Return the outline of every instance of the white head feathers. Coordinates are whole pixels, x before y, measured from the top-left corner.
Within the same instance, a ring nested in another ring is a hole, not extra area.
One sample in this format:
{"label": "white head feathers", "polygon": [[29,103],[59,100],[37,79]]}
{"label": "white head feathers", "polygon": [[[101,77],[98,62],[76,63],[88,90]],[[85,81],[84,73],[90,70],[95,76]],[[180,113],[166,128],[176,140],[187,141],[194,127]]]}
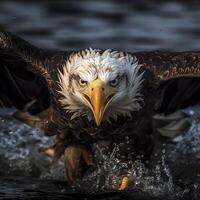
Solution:
{"label": "white head feathers", "polygon": [[[109,118],[117,119],[117,116],[122,115],[131,117],[131,112],[139,110],[141,107],[139,103],[142,99],[141,91],[143,78],[143,73],[138,74],[141,67],[138,63],[137,59],[131,55],[120,52],[108,50],[101,52],[91,49],[87,49],[78,53],[71,55],[63,67],[63,72],[59,72],[58,76],[59,80],[60,89],[59,93],[61,93],[63,97],[60,101],[62,105],[63,105],[67,112],[73,113],[72,118],[84,115],[88,116],[88,120],[92,120],[92,114],[89,108],[85,104],[80,95],[81,89],[79,85],[72,78],[72,76],[78,76],[89,83],[94,80],[98,78],[107,83],[117,76],[125,76],[129,80],[125,80],[118,89],[117,92],[112,101],[109,105],[104,115],[104,120],[109,120]],[[126,81],[129,83],[127,85]]]}

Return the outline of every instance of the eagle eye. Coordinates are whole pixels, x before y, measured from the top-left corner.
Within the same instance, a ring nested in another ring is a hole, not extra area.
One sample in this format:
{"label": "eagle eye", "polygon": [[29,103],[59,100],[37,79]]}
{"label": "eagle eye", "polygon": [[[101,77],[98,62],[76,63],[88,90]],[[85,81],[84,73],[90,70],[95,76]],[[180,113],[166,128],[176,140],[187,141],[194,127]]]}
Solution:
{"label": "eagle eye", "polygon": [[119,84],[121,79],[119,78],[121,77],[116,77],[116,78],[109,82],[109,84],[111,87],[115,87]]}
{"label": "eagle eye", "polygon": [[83,87],[85,87],[86,86],[88,82],[80,78],[79,81],[79,85]]}

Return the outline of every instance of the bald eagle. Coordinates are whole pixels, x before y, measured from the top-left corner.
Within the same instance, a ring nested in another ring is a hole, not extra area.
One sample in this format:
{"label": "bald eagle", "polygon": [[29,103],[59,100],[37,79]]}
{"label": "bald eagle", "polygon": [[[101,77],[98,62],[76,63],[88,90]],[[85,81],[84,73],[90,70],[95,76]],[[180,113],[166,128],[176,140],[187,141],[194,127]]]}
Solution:
{"label": "bald eagle", "polygon": [[[152,150],[155,138],[154,133],[154,123],[153,116],[157,113],[162,112],[166,114],[171,113],[181,108],[197,103],[200,95],[200,88],[197,80],[192,79],[200,76],[200,52],[180,52],[174,53],[154,51],[156,52],[142,52],[132,53],[110,50],[104,50],[88,49],[77,52],[44,50],[34,46],[17,36],[7,32],[0,31],[0,80],[1,84],[0,89],[0,101],[2,106],[11,107],[13,106],[18,109],[14,116],[32,126],[41,129],[49,136],[55,136],[54,143],[50,146],[40,150],[56,159],[64,155],[66,166],[66,170],[68,181],[73,183],[77,178],[82,176],[84,172],[84,168],[93,164],[92,144],[101,141],[106,141],[111,149],[113,142],[124,141],[124,137],[129,137],[130,143],[123,146],[122,153],[126,156],[131,147],[135,148],[133,157],[141,153],[145,157],[149,157]],[[165,129],[160,129],[160,132],[165,133]]]}

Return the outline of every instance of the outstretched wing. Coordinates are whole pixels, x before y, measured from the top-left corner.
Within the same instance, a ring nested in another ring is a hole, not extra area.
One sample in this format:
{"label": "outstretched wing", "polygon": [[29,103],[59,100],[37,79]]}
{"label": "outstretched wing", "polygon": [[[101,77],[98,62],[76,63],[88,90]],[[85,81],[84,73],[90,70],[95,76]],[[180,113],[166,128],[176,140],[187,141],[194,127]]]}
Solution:
{"label": "outstretched wing", "polygon": [[155,51],[153,52],[149,52],[137,53],[135,54],[139,61],[140,62],[141,62],[145,69],[151,71],[157,80],[158,81],[165,81],[171,79],[182,77],[200,77],[200,52],[165,52]]}
{"label": "outstretched wing", "polygon": [[155,105],[156,110],[166,113],[170,113],[182,108],[196,104],[200,99],[200,56],[200,52],[162,52],[156,51],[154,52],[144,52],[135,54],[139,61],[143,66],[145,70],[149,71],[152,76],[152,83],[157,91],[161,95],[158,95],[159,99],[157,99],[157,105]]}
{"label": "outstretched wing", "polygon": [[179,110],[200,103],[200,52],[178,52],[174,53],[170,52],[143,52],[136,55],[139,61],[143,65],[144,69],[150,72],[152,79],[152,83],[154,86],[156,95],[154,108],[158,113],[163,113],[155,116],[157,127],[159,127],[157,130],[164,136],[169,137],[173,137],[182,132],[188,130],[190,125],[187,114]]}
{"label": "outstretched wing", "polygon": [[48,51],[40,49],[34,46],[17,36],[6,32],[0,31],[0,103],[1,107],[14,107],[18,109],[14,116],[31,125],[37,127],[41,127],[41,119],[49,118],[49,111],[51,107],[49,91],[51,87],[52,78],[50,72],[52,67],[55,63],[55,59],[59,60],[59,62],[56,62],[56,67],[62,62],[63,54],[59,52]]}
{"label": "outstretched wing", "polygon": [[[33,114],[39,113],[45,109],[49,107],[50,102],[49,99],[49,95],[48,88],[44,80],[41,76],[37,74],[27,70],[30,67],[30,63],[28,63],[17,55],[14,51],[9,50],[0,49],[0,103],[2,107],[14,107],[20,110],[26,110]],[[32,102],[32,105],[28,104]]]}

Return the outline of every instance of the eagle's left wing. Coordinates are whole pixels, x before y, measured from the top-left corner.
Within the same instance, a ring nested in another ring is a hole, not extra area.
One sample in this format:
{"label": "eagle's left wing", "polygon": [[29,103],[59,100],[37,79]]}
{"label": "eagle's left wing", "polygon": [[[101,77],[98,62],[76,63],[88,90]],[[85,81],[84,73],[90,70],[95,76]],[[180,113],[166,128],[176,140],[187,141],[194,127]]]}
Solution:
{"label": "eagle's left wing", "polygon": [[179,110],[200,103],[200,52],[162,52],[156,51],[154,52],[144,52],[135,54],[139,61],[142,65],[146,71],[150,72],[152,79],[151,78],[152,84],[155,89],[156,96],[154,108],[158,113],[163,113],[160,115],[156,115],[155,118],[166,126],[158,129],[162,136],[173,137],[190,127],[189,123],[187,119],[187,114]]}
{"label": "eagle's left wing", "polygon": [[148,70],[152,72],[156,80],[160,82],[165,81],[171,79],[183,77],[200,77],[200,52],[167,52],[153,51],[155,52],[150,52],[136,53],[135,55],[146,70]]}

